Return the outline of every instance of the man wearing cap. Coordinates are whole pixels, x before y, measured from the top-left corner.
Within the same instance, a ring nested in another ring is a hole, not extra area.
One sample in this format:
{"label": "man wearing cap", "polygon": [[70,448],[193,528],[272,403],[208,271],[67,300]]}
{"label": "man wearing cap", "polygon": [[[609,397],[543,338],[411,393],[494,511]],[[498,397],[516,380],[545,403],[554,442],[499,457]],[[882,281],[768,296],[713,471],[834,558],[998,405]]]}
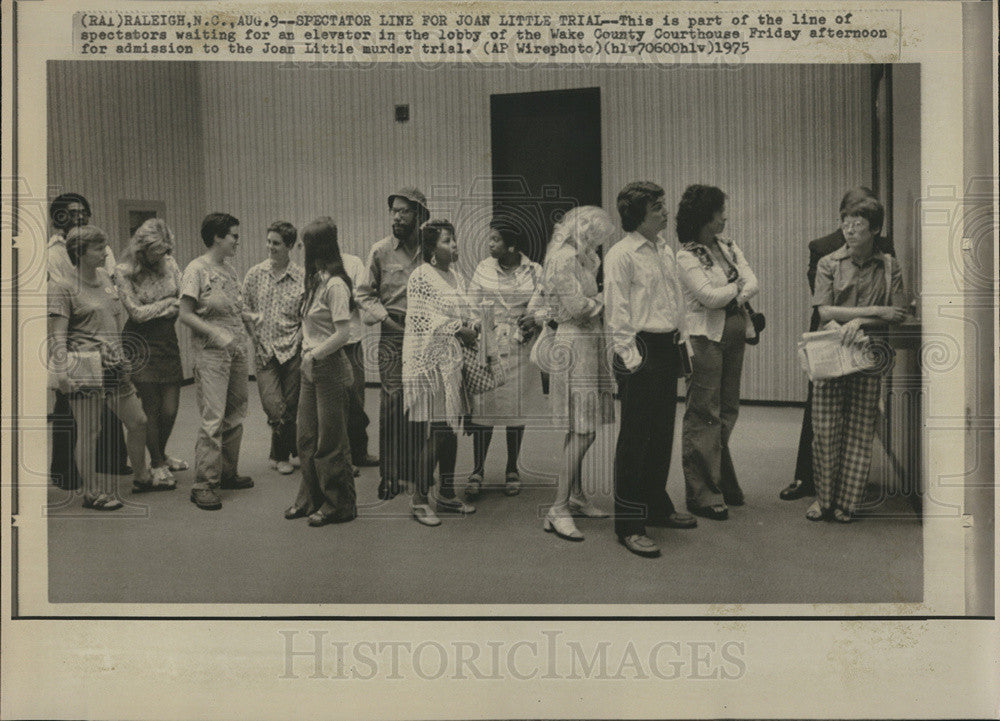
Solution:
{"label": "man wearing cap", "polygon": [[387,200],[392,224],[392,234],[375,243],[369,254],[367,276],[357,289],[356,299],[368,324],[381,323],[378,359],[381,386],[379,435],[380,439],[380,474],[379,498],[390,499],[399,492],[400,480],[410,480],[409,466],[416,448],[408,439],[404,414],[402,383],[402,349],[407,306],[406,287],[411,272],[423,262],[418,227],[429,218],[425,195],[416,188],[407,187],[389,196]]}

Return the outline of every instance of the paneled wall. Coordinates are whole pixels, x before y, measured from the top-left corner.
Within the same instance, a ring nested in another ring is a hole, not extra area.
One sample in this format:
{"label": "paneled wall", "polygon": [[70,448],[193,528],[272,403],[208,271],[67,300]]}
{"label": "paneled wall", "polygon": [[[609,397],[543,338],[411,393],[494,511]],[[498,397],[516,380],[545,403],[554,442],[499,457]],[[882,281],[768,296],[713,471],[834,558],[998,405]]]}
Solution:
{"label": "paneled wall", "polygon": [[[196,229],[203,213],[222,209],[241,218],[243,239],[237,264],[241,272],[262,258],[266,224],[281,217],[301,226],[319,214],[336,218],[346,250],[361,255],[389,230],[385,196],[401,185],[417,185],[427,193],[433,210],[458,222],[464,269],[485,255],[482,238],[490,207],[490,94],[584,87],[601,87],[604,205],[613,210],[617,191],[629,180],[650,179],[663,185],[673,206],[688,183],[719,184],[728,194],[729,235],[742,245],[764,288],[756,306],[769,317],[764,342],[748,352],[743,395],[750,400],[804,400],[806,386],[794,355],[795,340],[808,321],[807,241],[831,231],[836,226],[838,201],[846,187],[871,180],[869,74],[867,66],[746,66],[738,68],[468,68],[460,66],[432,70],[407,66],[365,69],[260,63],[157,64],[153,70],[138,62],[112,74],[99,65],[64,64],[58,81],[69,84],[73,73],[93,78],[95,95],[119,100],[133,95],[138,84],[157,97],[169,97],[179,78],[196,86],[173,112],[191,120],[162,134],[133,121],[130,141],[101,131],[89,138],[118,167],[158,142],[166,153],[193,158],[183,175],[202,174],[181,189],[190,206],[172,218],[183,244],[177,252],[182,263],[201,251]],[[133,198],[148,185],[145,177],[129,174],[129,186],[84,183],[85,177],[73,176],[88,197],[117,192]],[[80,137],[71,124],[55,122],[53,135],[68,133],[59,147]],[[397,124],[392,107],[408,102],[411,121]],[[52,159],[50,178],[65,185],[63,164]],[[101,201],[113,207],[118,195]]]}

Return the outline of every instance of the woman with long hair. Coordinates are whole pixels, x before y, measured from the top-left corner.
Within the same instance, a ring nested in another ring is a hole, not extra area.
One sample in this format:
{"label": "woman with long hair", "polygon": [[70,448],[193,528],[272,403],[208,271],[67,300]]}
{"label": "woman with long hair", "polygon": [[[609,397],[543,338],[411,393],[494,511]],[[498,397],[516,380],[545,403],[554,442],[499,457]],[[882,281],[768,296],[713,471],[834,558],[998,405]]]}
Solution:
{"label": "woman with long hair", "polygon": [[[427,526],[438,526],[441,522],[434,510],[468,514],[475,512],[475,508],[455,497],[454,476],[457,452],[457,428],[469,409],[468,397],[462,385],[463,347],[474,347],[479,334],[466,293],[465,281],[454,266],[459,254],[454,226],[448,220],[430,219],[420,227],[420,237],[424,262],[411,273],[407,285],[408,312],[403,345],[403,372],[404,406],[411,424],[411,436],[418,447],[413,456],[411,513],[416,521]],[[440,483],[436,494],[431,494],[434,465],[439,467]]]}
{"label": "woman with long hair", "polygon": [[553,341],[539,352],[541,366],[551,374],[552,411],[554,418],[566,424],[567,432],[563,447],[563,462],[558,478],[555,499],[544,520],[543,529],[567,540],[581,542],[584,538],[575,525],[573,514],[605,519],[609,515],[592,504],[584,493],[582,483],[582,461],[595,439],[598,426],[614,421],[613,380],[607,356],[602,315],[604,307],[603,298],[597,286],[598,247],[609,242],[618,231],[607,211],[595,206],[582,206],[570,210],[554,228],[543,268],[542,284],[552,319],[558,324]]}
{"label": "woman with long hair", "polygon": [[144,222],[135,232],[123,260],[116,268],[115,283],[129,317],[123,331],[124,344],[132,369],[131,379],[136,388],[147,419],[146,447],[149,451],[151,471],[151,490],[167,490],[176,487],[172,472],[186,470],[189,465],[184,461],[167,456],[166,448],[178,411],[181,385],[183,378],[178,340],[175,328],[180,306],[180,271],[172,254],[175,236],[163,220],[154,218]]}
{"label": "woman with long hair", "polygon": [[134,488],[144,489],[151,485],[145,459],[146,419],[129,376],[128,360],[123,350],[120,331],[125,312],[112,282],[105,269],[107,240],[104,232],[94,226],[79,226],[68,230],[65,247],[75,275],[50,281],[48,301],[50,360],[54,384],[68,399],[78,428],[76,450],[84,493],[83,506],[94,510],[111,511],[123,507],[116,487],[96,470],[96,442],[102,409],[108,407],[123,421],[127,429],[126,442],[129,460],[135,473]]}
{"label": "woman with long hair", "polygon": [[746,304],[758,291],[758,281],[739,247],[722,235],[726,225],[725,194],[717,187],[693,184],[684,191],[676,216],[676,230],[682,246],[677,255],[686,307],[686,320],[692,355],[692,372],[688,385],[686,408],[683,420],[682,456],[688,510],[697,515],[714,520],[728,519],[728,506],[742,506],[745,500],[738,482],[728,445],[739,411],[740,387],[747,330],[751,327]]}
{"label": "woman with long hair", "polygon": [[285,513],[287,520],[308,516],[308,524],[315,527],[350,521],[356,517],[356,492],[347,431],[347,410],[353,378],[349,360],[342,348],[350,339],[350,322],[352,303],[352,283],[345,270],[337,238],[337,228],[332,218],[322,217],[309,224],[302,233],[305,258],[305,293],[303,305],[301,375],[297,419],[297,444],[302,476],[297,496]]}

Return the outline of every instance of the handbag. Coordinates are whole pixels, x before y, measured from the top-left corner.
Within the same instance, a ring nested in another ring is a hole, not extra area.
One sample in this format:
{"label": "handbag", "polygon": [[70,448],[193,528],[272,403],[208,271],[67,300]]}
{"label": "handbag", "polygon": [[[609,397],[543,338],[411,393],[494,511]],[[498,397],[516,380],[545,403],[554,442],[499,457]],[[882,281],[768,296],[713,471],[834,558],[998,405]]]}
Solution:
{"label": "handbag", "polygon": [[[60,362],[54,359],[50,362],[55,366],[61,365],[69,379],[80,389],[99,389],[104,388],[105,370],[100,351],[70,351],[66,353],[64,361]],[[50,373],[50,388],[58,389],[55,373]]]}
{"label": "handbag", "polygon": [[482,394],[496,389],[506,382],[506,374],[501,363],[494,361],[483,362],[477,349],[462,345],[463,362],[462,375],[464,388],[473,394]]}
{"label": "handbag", "polygon": [[[749,345],[757,345],[760,341],[760,335],[766,326],[766,319],[763,313],[755,312],[748,302],[744,305],[749,315],[750,325],[747,329],[746,342]],[[751,336],[751,327],[753,333]]]}

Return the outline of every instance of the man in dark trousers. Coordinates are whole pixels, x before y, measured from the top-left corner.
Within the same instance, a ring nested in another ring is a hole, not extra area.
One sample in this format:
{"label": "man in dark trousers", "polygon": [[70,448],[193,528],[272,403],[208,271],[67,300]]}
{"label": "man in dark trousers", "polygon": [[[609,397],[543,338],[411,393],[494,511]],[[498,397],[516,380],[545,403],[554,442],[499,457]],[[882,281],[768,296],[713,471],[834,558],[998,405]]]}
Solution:
{"label": "man in dark trousers", "polygon": [[[800,436],[794,478],[791,484],[780,491],[779,496],[782,500],[796,500],[803,497],[815,495],[812,450],[813,433],[811,416],[813,392],[813,385],[810,381]],[[811,296],[815,289],[815,282],[819,260],[823,257],[841,248],[846,242],[842,231],[839,227],[835,232],[810,242],[809,246],[810,258],[807,276]],[[877,197],[871,189],[863,186],[858,186],[848,191],[843,197],[840,206],[841,212],[849,205],[861,199]],[[890,240],[883,235],[875,240],[875,252],[894,254],[894,249]],[[816,331],[819,327],[819,316],[815,306],[812,311],[809,330]]]}
{"label": "man in dark trousers", "polygon": [[355,291],[355,297],[368,324],[380,323],[378,359],[381,386],[380,401],[380,468],[381,480],[378,491],[379,499],[388,500],[399,493],[401,481],[414,481],[412,470],[416,448],[408,433],[404,411],[402,377],[402,350],[407,307],[406,288],[410,273],[423,262],[419,231],[420,225],[429,218],[426,198],[420,190],[411,187],[402,189],[387,197],[388,208],[392,222],[392,233],[375,243],[369,254],[367,276]]}
{"label": "man in dark trousers", "polygon": [[605,320],[615,354],[614,365],[621,402],[621,424],[614,461],[615,531],[620,543],[639,557],[655,557],[661,554],[657,545],[646,535],[646,525],[680,528],[696,527],[694,516],[677,512],[665,488],[670,465],[674,433],[678,376],[682,373],[678,344],[682,335],[685,307],[673,251],[660,233],[667,223],[663,188],[647,181],[628,184],[618,195],[617,206],[626,235],[611,248],[605,261]]}

